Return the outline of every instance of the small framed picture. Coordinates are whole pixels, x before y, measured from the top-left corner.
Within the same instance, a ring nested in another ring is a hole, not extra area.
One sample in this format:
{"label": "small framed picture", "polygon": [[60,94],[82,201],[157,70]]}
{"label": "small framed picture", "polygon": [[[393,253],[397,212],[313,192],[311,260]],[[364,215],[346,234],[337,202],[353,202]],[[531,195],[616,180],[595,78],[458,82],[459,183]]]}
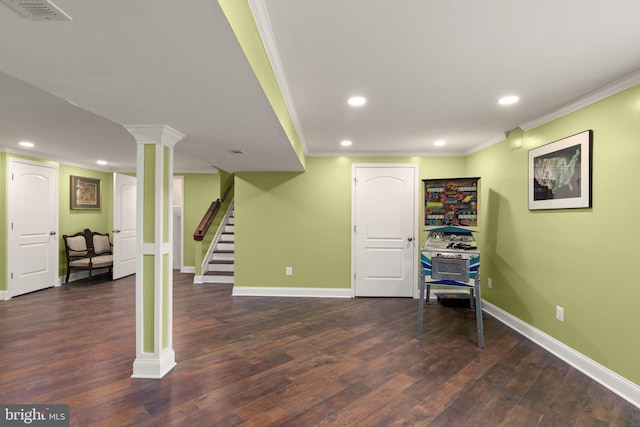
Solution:
{"label": "small framed picture", "polygon": [[550,209],[583,208],[591,207],[592,152],[593,130],[588,130],[578,134],[529,150],[529,173],[528,177],[529,197],[529,210]]}
{"label": "small framed picture", "polygon": [[75,176],[71,176],[70,196],[71,204],[71,209],[101,209],[101,199],[102,195],[101,180],[99,179]]}

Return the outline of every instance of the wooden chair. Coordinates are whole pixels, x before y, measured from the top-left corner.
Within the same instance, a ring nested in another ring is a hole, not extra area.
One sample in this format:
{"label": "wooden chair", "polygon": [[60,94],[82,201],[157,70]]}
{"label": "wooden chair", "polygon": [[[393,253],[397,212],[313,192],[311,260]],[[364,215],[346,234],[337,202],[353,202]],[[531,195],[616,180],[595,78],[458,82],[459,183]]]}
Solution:
{"label": "wooden chair", "polygon": [[66,283],[68,283],[71,270],[84,270],[88,271],[89,277],[88,284],[91,284],[93,270],[99,268],[108,268],[111,276],[113,263],[112,245],[109,239],[109,234],[103,234],[86,229],[82,232],[79,232],[73,235],[63,235],[67,260],[67,266]]}

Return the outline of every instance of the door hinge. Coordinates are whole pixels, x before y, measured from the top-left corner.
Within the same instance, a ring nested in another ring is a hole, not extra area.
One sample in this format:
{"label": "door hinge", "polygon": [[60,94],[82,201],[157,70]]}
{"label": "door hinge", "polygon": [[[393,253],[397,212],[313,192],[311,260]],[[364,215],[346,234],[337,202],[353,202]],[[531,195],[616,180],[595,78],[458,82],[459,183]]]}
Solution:
{"label": "door hinge", "polygon": [[357,185],[358,181],[358,179],[356,178],[354,178],[354,185]]}
{"label": "door hinge", "polygon": [[11,272],[10,278],[13,279],[13,272]]}
{"label": "door hinge", "polygon": [[357,233],[357,226],[355,225],[353,225],[353,229],[354,233]]}

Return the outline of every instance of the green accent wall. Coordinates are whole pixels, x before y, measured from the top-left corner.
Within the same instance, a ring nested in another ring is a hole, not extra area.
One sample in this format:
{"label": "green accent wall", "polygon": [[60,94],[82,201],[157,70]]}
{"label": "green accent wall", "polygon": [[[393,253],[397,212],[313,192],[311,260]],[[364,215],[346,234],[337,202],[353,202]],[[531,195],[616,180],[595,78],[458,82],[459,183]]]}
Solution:
{"label": "green accent wall", "polygon": [[[86,228],[103,233],[109,233],[112,240],[113,218],[113,173],[105,172],[62,164],[44,159],[5,152],[0,152],[0,237],[3,253],[7,254],[8,236],[8,191],[9,179],[8,174],[10,158],[20,158],[59,166],[59,227],[58,231],[59,243],[59,276],[64,277],[66,273],[66,255],[64,249],[63,234],[73,234]],[[184,174],[185,178],[184,187],[184,207],[183,211],[185,216],[184,241],[184,265],[194,265],[193,244],[193,233],[204,213],[212,201],[220,197],[220,174]],[[102,208],[95,210],[71,210],[70,205],[70,179],[71,175],[94,178],[102,180]],[[3,255],[0,259],[0,291],[7,290],[7,257]]]}
{"label": "green accent wall", "polygon": [[169,172],[170,150],[168,147],[163,147],[163,164],[162,187],[163,203],[162,210],[164,214],[163,216],[162,233],[162,243],[168,243],[170,239],[169,230],[169,224],[172,219],[172,204],[173,202],[169,196],[172,185],[173,176]]}
{"label": "green accent wall", "polygon": [[[77,233],[87,228],[102,233],[109,233],[111,241],[113,241],[112,231],[113,227],[113,174],[99,171],[60,164],[59,171],[59,276],[66,275],[66,257],[63,236]],[[70,201],[71,176],[82,176],[101,180],[102,188],[102,209],[78,210],[72,210]]]}
{"label": "green accent wall", "polygon": [[[476,234],[482,254],[481,285],[484,299],[636,384],[640,384],[640,373],[636,367],[640,344],[633,326],[640,323],[640,312],[637,308],[640,292],[634,269],[638,254],[633,245],[640,239],[640,229],[627,225],[640,208],[640,200],[632,190],[640,151],[640,86],[636,86],[530,131],[513,130],[507,140],[465,157],[387,158],[307,158],[306,173],[236,173],[235,287],[294,287],[349,288],[351,284],[351,179],[353,163],[419,163],[420,179],[463,176],[481,176],[481,231]],[[594,131],[593,162],[593,207],[588,209],[528,211],[528,150],[589,129]],[[555,305],[564,307],[565,321],[560,322],[555,319]],[[285,266],[293,266],[293,276],[285,276]],[[423,245],[427,233],[421,232],[419,243]],[[493,280],[492,290],[486,286],[488,276]],[[614,227],[625,222],[624,229]]]}
{"label": "green accent wall", "polygon": [[144,165],[143,188],[144,193],[143,208],[143,230],[137,230],[138,233],[142,232],[143,243],[155,243],[155,196],[156,186],[155,182],[156,166],[156,145],[151,144],[147,144],[143,146],[144,154]]}
{"label": "green accent wall", "polygon": [[[292,287],[351,288],[351,212],[352,164],[357,163],[418,163],[420,178],[455,177],[464,174],[465,159],[461,157],[441,157],[421,158],[417,157],[385,158],[309,157],[305,173],[236,173],[235,217],[237,226],[235,232],[235,285],[239,287]],[[285,276],[286,266],[293,267],[293,275]]]}
{"label": "green accent wall", "polygon": [[170,287],[173,283],[171,274],[173,273],[172,267],[169,263],[169,259],[168,255],[163,255],[162,258],[162,308],[163,312],[162,321],[162,343],[161,348],[166,349],[169,345],[170,339],[169,332],[169,326],[172,314],[169,309],[170,303],[169,299],[170,291]]}
{"label": "green accent wall", "polygon": [[143,351],[149,353],[154,353],[155,333],[155,309],[154,305],[155,293],[155,271],[154,267],[155,259],[155,255],[143,255],[143,259],[142,266],[143,270],[142,274],[143,280],[142,286],[143,290],[142,307],[142,319],[143,323],[142,330],[143,335],[142,340]]}
{"label": "green accent wall", "polygon": [[[527,132],[512,132],[507,140],[467,157],[465,170],[469,175],[482,176],[482,231],[477,233],[482,253],[482,286],[483,298],[522,320],[635,383],[640,385],[640,372],[637,368],[640,344],[635,326],[640,324],[640,289],[636,268],[640,253],[634,246],[640,239],[640,228],[633,226],[634,212],[640,211],[640,200],[634,191],[640,148],[640,86],[636,86],[561,118]],[[593,208],[587,209],[528,211],[528,150],[589,129],[594,131],[593,158]],[[555,321],[556,305],[564,307],[564,322]],[[486,288],[487,277],[492,277],[493,289]],[[523,148],[512,148],[521,143]]]}
{"label": "green accent wall", "polygon": [[[113,211],[112,207],[113,191],[112,174],[89,169],[70,166],[39,158],[4,152],[0,154],[0,200],[2,200],[2,209],[0,209],[0,240],[3,246],[3,252],[7,254],[8,236],[8,191],[9,179],[8,174],[10,158],[17,158],[30,160],[58,166],[59,170],[59,226],[58,231],[59,251],[59,276],[66,276],[66,255],[64,249],[64,242],[62,236],[66,234],[73,234],[88,228],[103,233],[111,233],[113,221]],[[70,205],[70,179],[71,175],[102,179],[102,208],[95,210],[71,210]],[[8,259],[3,256],[0,260],[0,290],[7,290]]]}

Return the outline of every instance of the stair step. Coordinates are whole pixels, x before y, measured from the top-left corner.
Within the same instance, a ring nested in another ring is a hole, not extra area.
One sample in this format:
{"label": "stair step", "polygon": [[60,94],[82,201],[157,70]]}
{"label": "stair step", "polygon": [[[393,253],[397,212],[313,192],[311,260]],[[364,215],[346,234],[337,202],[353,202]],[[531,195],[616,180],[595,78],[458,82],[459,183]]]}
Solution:
{"label": "stair step", "polygon": [[234,264],[233,260],[213,260],[208,263],[207,267],[207,271],[212,272],[210,271],[217,272],[219,271],[224,272],[234,272]]}
{"label": "stair step", "polygon": [[202,275],[204,283],[216,284],[234,284],[234,271],[235,267],[234,260],[234,243],[235,241],[234,228],[235,219],[232,211],[230,215],[222,227],[222,231],[206,266]]}
{"label": "stair step", "polygon": [[232,271],[223,271],[217,270],[215,271],[209,271],[205,273],[205,275],[210,276],[224,276],[229,277],[229,276],[233,277],[234,276],[234,272]]}
{"label": "stair step", "polygon": [[212,260],[217,261],[233,261],[234,257],[234,251],[222,251],[218,250],[213,252],[212,256]]}
{"label": "stair step", "polygon": [[230,251],[234,251],[234,243],[232,242],[224,243],[226,242],[217,242],[215,250],[218,251],[225,251],[223,250]]}

